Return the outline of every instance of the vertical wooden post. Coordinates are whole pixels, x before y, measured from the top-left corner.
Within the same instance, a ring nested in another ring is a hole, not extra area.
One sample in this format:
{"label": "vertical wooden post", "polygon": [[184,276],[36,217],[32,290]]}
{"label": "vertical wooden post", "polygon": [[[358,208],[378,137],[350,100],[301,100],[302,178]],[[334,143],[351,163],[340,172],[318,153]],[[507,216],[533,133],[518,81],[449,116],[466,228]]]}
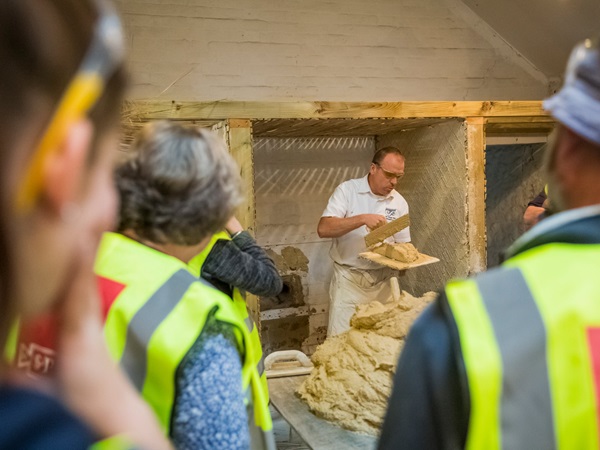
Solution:
{"label": "vertical wooden post", "polygon": [[[250,120],[240,119],[227,119],[227,139],[230,153],[238,164],[242,181],[242,194],[243,198],[242,202],[236,210],[235,215],[245,229],[255,236],[256,217],[254,183],[254,172],[252,138],[252,128]],[[251,316],[260,331],[260,306],[258,297],[247,293],[246,296],[246,302]]]}
{"label": "vertical wooden post", "polygon": [[487,266],[487,245],[485,207],[486,184],[485,177],[485,148],[484,117],[471,117],[466,119],[466,125],[467,147],[466,151],[467,175],[467,233],[469,249],[469,274],[480,272],[485,270]]}
{"label": "vertical wooden post", "polygon": [[228,133],[229,149],[231,154],[239,166],[242,183],[242,188],[243,200],[236,212],[236,216],[242,225],[253,234],[255,233],[255,209],[254,176],[252,138],[251,122],[248,120],[228,119]]}

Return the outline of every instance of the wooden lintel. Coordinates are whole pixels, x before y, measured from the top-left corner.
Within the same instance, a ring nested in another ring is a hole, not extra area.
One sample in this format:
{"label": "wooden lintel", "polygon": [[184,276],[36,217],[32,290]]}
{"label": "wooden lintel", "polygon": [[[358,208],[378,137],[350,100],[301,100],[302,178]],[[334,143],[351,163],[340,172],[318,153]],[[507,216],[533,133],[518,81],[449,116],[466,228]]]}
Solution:
{"label": "wooden lintel", "polygon": [[544,126],[546,127],[537,126],[533,127],[525,125],[521,126],[486,127],[486,136],[501,136],[520,135],[524,136],[529,135],[547,135],[551,133],[554,129],[554,125]]}
{"label": "wooden lintel", "polygon": [[[237,120],[233,119],[227,121],[227,140],[230,152],[239,167],[241,180],[242,194],[243,200],[235,212],[237,218],[243,227],[253,234],[255,233],[255,215],[254,166],[252,139],[252,130],[250,121],[246,120]],[[260,305],[258,297],[248,293],[246,296],[246,302],[250,315],[254,321],[260,332]]]}
{"label": "wooden lintel", "polygon": [[226,101],[200,102],[150,101],[131,101],[126,104],[126,113],[141,120],[167,119],[180,120],[205,119],[264,119],[355,118],[434,118],[457,117],[462,118],[479,116],[484,117],[547,116],[548,114],[543,110],[541,101],[473,101],[379,102],[254,102]]}
{"label": "wooden lintel", "polygon": [[544,115],[539,116],[513,116],[509,117],[505,116],[485,117],[485,122],[487,126],[498,124],[504,125],[513,124],[554,124],[555,120],[552,116]]}
{"label": "wooden lintel", "polygon": [[534,135],[532,134],[543,135],[548,134],[555,128],[555,120],[549,116],[532,116],[528,117],[495,117],[485,118],[486,125],[485,130],[487,136],[498,135]]}

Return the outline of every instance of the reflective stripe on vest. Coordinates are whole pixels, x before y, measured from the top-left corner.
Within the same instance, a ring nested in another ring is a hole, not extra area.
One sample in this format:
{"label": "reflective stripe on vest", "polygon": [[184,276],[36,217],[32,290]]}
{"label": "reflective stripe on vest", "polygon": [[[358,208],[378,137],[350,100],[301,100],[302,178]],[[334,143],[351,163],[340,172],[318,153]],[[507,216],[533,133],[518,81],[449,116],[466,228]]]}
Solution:
{"label": "reflective stripe on vest", "polygon": [[[449,304],[456,322],[469,385],[471,408],[466,448],[471,449],[545,449],[598,448],[597,383],[600,379],[600,333],[596,347],[590,334],[600,329],[600,283],[590,270],[600,265],[600,246],[553,244],[530,250],[508,261],[502,270],[494,270],[470,280],[451,282],[446,289]],[[594,371],[594,361],[598,366],[598,377]]]}
{"label": "reflective stripe on vest", "polygon": [[133,384],[139,391],[143,390],[146,379],[148,364],[148,349],[150,340],[156,330],[167,318],[172,311],[182,299],[192,283],[197,281],[190,273],[181,268],[156,291],[136,313],[127,325],[124,349],[120,359],[119,364],[128,375]]}
{"label": "reflective stripe on vest", "polygon": [[255,358],[249,345],[249,335],[245,330],[245,324],[239,318],[229,299],[220,292],[197,279],[185,269],[181,269],[171,276],[132,316],[129,321],[125,320],[129,300],[126,288],[112,305],[105,327],[109,349],[148,403],[152,406],[163,429],[169,432],[176,393],[176,374],[179,366],[202,332],[206,322],[211,314],[218,320],[233,325],[238,347],[244,355],[242,366],[242,388],[248,389],[252,381],[252,374],[256,372],[253,362]]}
{"label": "reflective stripe on vest", "polygon": [[[231,299],[205,281],[197,278],[179,264],[165,258],[165,254],[155,255],[153,250],[113,233],[107,233],[102,240],[95,269],[97,274],[126,285],[111,306],[105,326],[105,333],[110,352],[126,371],[147,402],[152,406],[165,432],[169,431],[175,396],[176,372],[179,366],[200,335],[208,317],[212,314],[218,320],[232,325],[243,356],[242,385],[245,392],[251,392],[260,404],[249,405],[256,420],[260,420],[265,432],[272,430],[272,423],[260,378],[257,361],[261,358],[256,353],[246,324]],[[270,434],[266,433],[260,441],[271,442]],[[139,271],[131,271],[132,266]]]}

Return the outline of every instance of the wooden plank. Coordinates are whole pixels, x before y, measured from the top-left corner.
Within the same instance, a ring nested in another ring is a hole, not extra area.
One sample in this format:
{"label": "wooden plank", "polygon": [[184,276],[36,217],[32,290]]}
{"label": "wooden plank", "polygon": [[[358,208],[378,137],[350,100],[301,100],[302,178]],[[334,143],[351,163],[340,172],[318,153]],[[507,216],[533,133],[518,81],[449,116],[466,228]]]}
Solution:
{"label": "wooden plank", "polygon": [[[227,121],[227,141],[229,144],[229,150],[239,167],[242,184],[242,190],[243,200],[235,212],[236,217],[244,228],[255,235],[255,222],[256,218],[255,207],[254,176],[254,163],[252,141],[252,130],[250,121],[231,119]],[[247,293],[246,296],[246,301],[250,315],[260,331],[260,302],[257,296]]]}
{"label": "wooden plank", "polygon": [[518,135],[520,136],[537,135],[541,136],[548,135],[554,130],[554,126],[542,127],[516,126],[518,127],[511,126],[509,127],[494,127],[490,129],[486,129],[486,136],[507,136]]}
{"label": "wooden plank", "polygon": [[[130,146],[140,130],[145,126],[148,121],[132,117],[122,117],[121,124],[121,131],[120,148],[124,151],[128,151]],[[214,120],[188,120],[178,122],[184,126],[204,128],[212,128],[218,125],[222,121]]]}
{"label": "wooden plank", "polygon": [[486,190],[485,171],[485,149],[484,118],[469,118],[465,121],[466,125],[466,135],[467,139],[466,146],[467,180],[467,240],[469,248],[469,274],[480,272],[486,269],[487,253],[485,215],[485,194]]}
{"label": "wooden plank", "polygon": [[526,123],[533,124],[552,124],[556,123],[555,119],[552,116],[547,115],[543,116],[530,116],[508,117],[504,116],[488,117],[485,118],[485,122],[486,126],[497,124],[509,124],[513,123],[522,124]]}
{"label": "wooden plank", "polygon": [[485,131],[487,136],[496,135],[519,134],[523,135],[528,134],[548,134],[555,128],[555,120],[550,116],[526,116],[524,117],[489,117],[485,119]]}
{"label": "wooden plank", "polygon": [[203,119],[253,119],[298,118],[302,119],[317,118],[419,118],[464,117],[480,116],[484,117],[503,116],[549,116],[542,108],[542,101],[479,101],[377,102],[250,102],[236,101],[186,102],[148,100],[127,102],[124,112],[125,115],[142,119],[171,119],[180,120]]}
{"label": "wooden plank", "polygon": [[373,252],[361,252],[359,256],[372,262],[398,270],[406,270],[430,264],[441,261],[438,258],[420,253],[418,259],[410,263],[400,262]]}
{"label": "wooden plank", "polygon": [[376,445],[376,437],[357,433],[338,427],[330,422],[315,416],[308,407],[294,392],[308,376],[293,376],[295,377],[275,378],[268,379],[268,383],[271,403],[290,425],[307,444],[311,448],[317,450],[335,450],[339,449],[350,450],[357,449],[365,450],[374,449]]}
{"label": "wooden plank", "polygon": [[228,122],[228,140],[231,154],[239,166],[242,183],[242,194],[244,198],[242,202],[235,213],[242,226],[254,234],[255,228],[255,204],[254,181],[254,163],[252,141],[252,129],[249,121],[243,121],[247,126],[241,126],[241,122],[229,119]]}
{"label": "wooden plank", "polygon": [[387,238],[399,232],[404,229],[410,225],[410,219],[408,214],[405,215],[388,223],[370,232],[364,237],[365,243],[367,248],[371,248],[375,244],[382,242]]}

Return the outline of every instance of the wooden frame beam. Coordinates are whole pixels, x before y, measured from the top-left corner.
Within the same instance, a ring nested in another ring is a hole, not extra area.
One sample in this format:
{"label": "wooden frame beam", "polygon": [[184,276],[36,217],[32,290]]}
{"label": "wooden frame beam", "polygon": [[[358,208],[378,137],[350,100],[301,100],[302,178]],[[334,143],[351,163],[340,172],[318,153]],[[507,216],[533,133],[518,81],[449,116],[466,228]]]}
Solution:
{"label": "wooden frame beam", "polygon": [[[239,167],[240,171],[242,192],[242,203],[238,207],[235,214],[243,227],[254,235],[256,218],[254,180],[254,164],[252,140],[252,126],[250,121],[245,119],[230,119],[226,121],[227,139],[230,153]],[[250,315],[254,321],[260,332],[260,302],[257,296],[247,293],[246,298],[246,302]]]}
{"label": "wooden frame beam", "polygon": [[235,212],[236,216],[244,228],[255,234],[255,218],[256,214],[255,207],[254,176],[254,163],[252,141],[252,129],[250,120],[231,119],[227,121],[227,128],[229,148],[231,154],[239,167],[242,184],[242,192],[243,200]]}
{"label": "wooden frame beam", "polygon": [[124,114],[136,120],[170,119],[174,120],[243,119],[272,119],[345,118],[349,119],[368,118],[426,118],[449,117],[506,117],[549,116],[542,108],[542,101],[474,101],[382,102],[378,103],[370,102],[250,102],[228,101],[198,102],[155,101],[131,101],[126,104]]}
{"label": "wooden frame beam", "polygon": [[549,116],[528,116],[524,117],[491,117],[485,118],[485,131],[487,136],[498,135],[514,135],[537,134],[549,134],[555,127],[555,120]]}
{"label": "wooden frame beam", "polygon": [[485,200],[486,187],[485,182],[485,142],[484,119],[480,117],[466,118],[466,133],[467,141],[466,145],[467,181],[467,236],[469,248],[469,274],[481,272],[487,268],[487,240],[486,231]]}

